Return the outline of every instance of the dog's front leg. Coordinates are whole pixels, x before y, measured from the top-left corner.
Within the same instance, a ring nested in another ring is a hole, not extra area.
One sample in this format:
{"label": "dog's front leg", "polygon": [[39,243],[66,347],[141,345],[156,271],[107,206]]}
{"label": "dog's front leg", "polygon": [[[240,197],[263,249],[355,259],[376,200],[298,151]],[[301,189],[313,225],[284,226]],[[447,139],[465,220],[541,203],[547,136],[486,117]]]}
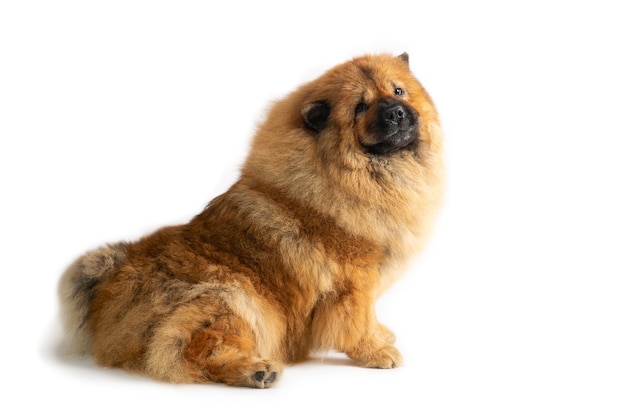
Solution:
{"label": "dog's front leg", "polygon": [[333,299],[322,303],[315,309],[312,331],[315,348],[322,349],[334,349],[345,353],[357,362],[360,366],[374,368],[394,368],[400,366],[402,362],[402,357],[399,351],[392,345],[394,338],[393,333],[378,322],[375,313],[373,293],[350,291]]}

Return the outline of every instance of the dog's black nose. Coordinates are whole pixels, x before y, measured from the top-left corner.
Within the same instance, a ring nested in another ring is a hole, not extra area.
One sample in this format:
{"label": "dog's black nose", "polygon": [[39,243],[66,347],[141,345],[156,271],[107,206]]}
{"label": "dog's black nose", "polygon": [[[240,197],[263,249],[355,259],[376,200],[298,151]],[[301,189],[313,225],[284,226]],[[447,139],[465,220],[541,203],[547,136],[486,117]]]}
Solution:
{"label": "dog's black nose", "polygon": [[405,111],[402,105],[396,104],[386,110],[383,115],[384,120],[388,123],[398,124],[404,119],[405,115]]}

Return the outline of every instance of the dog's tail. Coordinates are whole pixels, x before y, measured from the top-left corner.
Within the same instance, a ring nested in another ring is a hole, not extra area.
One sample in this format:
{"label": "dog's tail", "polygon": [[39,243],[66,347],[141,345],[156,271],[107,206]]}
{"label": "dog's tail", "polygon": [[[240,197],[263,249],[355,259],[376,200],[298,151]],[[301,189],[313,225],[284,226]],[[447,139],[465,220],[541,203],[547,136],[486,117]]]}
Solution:
{"label": "dog's tail", "polygon": [[61,317],[65,332],[68,338],[67,353],[80,354],[86,354],[91,350],[92,336],[89,331],[87,323],[92,301],[103,277],[118,270],[126,260],[128,242],[121,242],[114,244],[109,244],[88,252],[72,263],[61,277],[58,288],[61,308]]}

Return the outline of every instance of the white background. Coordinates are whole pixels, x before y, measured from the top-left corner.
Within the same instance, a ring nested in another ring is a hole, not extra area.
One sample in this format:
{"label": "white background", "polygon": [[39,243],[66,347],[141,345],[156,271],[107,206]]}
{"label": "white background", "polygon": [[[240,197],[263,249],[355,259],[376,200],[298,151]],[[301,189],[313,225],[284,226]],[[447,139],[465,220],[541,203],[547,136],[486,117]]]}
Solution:
{"label": "white background", "polygon": [[[626,25],[619,1],[358,1],[255,2],[163,1],[23,1],[0,3],[0,253],[2,265],[1,309],[2,415],[35,415],[35,410],[56,415],[227,415],[622,416],[626,415]],[[432,243],[400,281],[379,301],[379,315],[397,334],[406,365],[396,370],[361,370],[340,356],[287,368],[280,383],[271,390],[234,389],[222,386],[176,386],[93,366],[90,361],[59,357],[60,329],[57,318],[56,284],[61,272],[77,255],[102,243],[137,238],[163,225],[185,222],[235,179],[249,140],[269,103],[332,66],[364,52],[410,53],[411,66],[439,107],[447,139],[448,192]]]}

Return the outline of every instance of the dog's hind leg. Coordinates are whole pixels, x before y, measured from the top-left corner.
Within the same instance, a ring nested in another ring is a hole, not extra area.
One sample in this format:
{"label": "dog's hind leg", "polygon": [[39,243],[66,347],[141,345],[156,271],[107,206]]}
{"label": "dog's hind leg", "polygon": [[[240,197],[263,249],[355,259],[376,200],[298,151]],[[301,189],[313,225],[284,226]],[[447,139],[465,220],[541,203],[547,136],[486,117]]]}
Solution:
{"label": "dog's hind leg", "polygon": [[257,388],[268,388],[278,380],[284,366],[280,360],[273,360],[259,357],[257,346],[257,338],[249,323],[235,314],[223,305],[217,305],[196,300],[193,304],[182,307],[155,332],[148,354],[148,372],[157,378],[178,382],[196,382],[200,383],[219,382],[234,386],[241,386]]}
{"label": "dog's hind leg", "polygon": [[257,357],[255,336],[247,323],[243,320],[234,315],[217,316],[214,321],[205,323],[202,328],[197,329],[192,335],[190,342],[185,349],[183,355],[187,362],[197,368],[203,378],[212,381],[225,383],[229,385],[262,388],[270,387],[278,378],[282,370],[282,364]]}

